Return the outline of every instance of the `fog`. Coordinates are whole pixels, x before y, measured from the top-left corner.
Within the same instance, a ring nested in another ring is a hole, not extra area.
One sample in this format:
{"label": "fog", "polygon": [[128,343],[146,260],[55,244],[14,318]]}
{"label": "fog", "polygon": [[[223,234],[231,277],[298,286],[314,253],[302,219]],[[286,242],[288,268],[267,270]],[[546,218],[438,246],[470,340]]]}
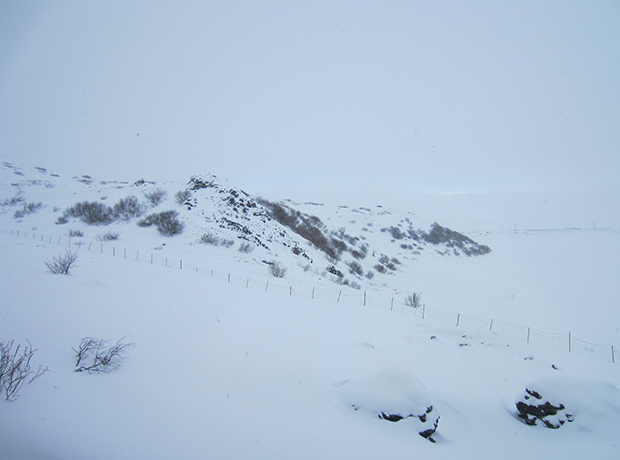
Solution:
{"label": "fog", "polygon": [[47,1],[3,2],[0,6],[0,135],[2,160],[25,166],[41,166],[66,175],[88,174],[101,179],[184,178],[207,170],[252,193],[301,199],[328,199],[349,203],[361,198],[444,215],[462,214],[474,227],[482,225],[512,226],[517,225],[571,226],[620,225],[620,215],[612,206],[618,199],[620,128],[620,4],[612,1],[580,2],[536,1],[358,2],[217,2],[113,1],[101,2]]}

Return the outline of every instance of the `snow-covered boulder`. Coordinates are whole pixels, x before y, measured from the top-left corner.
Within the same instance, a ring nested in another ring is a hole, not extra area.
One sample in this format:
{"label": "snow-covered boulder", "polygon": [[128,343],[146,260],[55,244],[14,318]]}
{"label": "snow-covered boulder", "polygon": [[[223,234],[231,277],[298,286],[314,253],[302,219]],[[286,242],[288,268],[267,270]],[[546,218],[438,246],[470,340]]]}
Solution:
{"label": "snow-covered boulder", "polygon": [[606,382],[581,380],[562,376],[555,376],[535,380],[526,386],[525,390],[517,396],[515,402],[517,410],[516,416],[529,425],[536,425],[539,421],[547,428],[557,429],[567,422],[577,421],[581,428],[594,429],[618,422],[620,414],[620,393],[615,386]]}
{"label": "snow-covered boulder", "polygon": [[338,390],[345,401],[357,411],[369,412],[382,419],[395,422],[405,419],[414,420],[418,432],[421,436],[434,442],[432,435],[436,431],[440,417],[421,381],[414,374],[399,368],[387,368],[377,373],[344,382]]}

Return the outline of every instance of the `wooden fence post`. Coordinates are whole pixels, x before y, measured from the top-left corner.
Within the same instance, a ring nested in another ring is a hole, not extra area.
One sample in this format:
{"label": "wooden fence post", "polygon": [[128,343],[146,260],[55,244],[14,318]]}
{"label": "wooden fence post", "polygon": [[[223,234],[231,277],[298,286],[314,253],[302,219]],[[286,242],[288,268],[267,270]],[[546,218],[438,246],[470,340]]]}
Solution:
{"label": "wooden fence post", "polygon": [[527,336],[527,342],[529,345],[530,341],[530,335],[531,329],[532,328],[528,327]]}

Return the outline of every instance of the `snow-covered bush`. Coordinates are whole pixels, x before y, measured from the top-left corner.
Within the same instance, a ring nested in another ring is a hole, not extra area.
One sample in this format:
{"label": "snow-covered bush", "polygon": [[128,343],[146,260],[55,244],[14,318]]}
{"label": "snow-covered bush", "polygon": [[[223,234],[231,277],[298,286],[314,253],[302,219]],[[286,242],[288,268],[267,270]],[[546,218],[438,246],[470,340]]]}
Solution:
{"label": "snow-covered bush", "polygon": [[124,342],[121,339],[112,345],[109,341],[90,337],[87,337],[82,339],[78,349],[72,348],[76,353],[76,363],[74,372],[103,373],[109,373],[119,369],[127,355],[128,349],[134,344]]}
{"label": "snow-covered bush", "polygon": [[23,387],[24,384],[29,384],[36,379],[44,374],[49,368],[40,366],[35,372],[31,366],[31,360],[37,350],[32,348],[30,341],[24,348],[20,343],[14,348],[15,342],[12,340],[8,342],[0,342],[0,394],[4,391],[4,396],[7,401],[13,401],[18,395],[19,390]]}
{"label": "snow-covered bush", "polygon": [[57,257],[53,256],[51,260],[47,260],[45,263],[49,271],[54,274],[61,274],[68,275],[71,269],[77,261],[78,256],[77,252],[73,252],[66,250],[64,254],[62,254]]}

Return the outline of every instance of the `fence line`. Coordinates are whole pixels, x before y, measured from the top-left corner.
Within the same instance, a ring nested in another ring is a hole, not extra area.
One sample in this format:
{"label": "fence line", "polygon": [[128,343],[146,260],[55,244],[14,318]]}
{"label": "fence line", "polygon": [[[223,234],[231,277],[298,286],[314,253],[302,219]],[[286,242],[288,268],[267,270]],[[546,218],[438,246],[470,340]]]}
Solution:
{"label": "fence line", "polygon": [[445,312],[424,305],[416,308],[411,307],[393,297],[389,299],[371,296],[365,290],[358,294],[337,290],[329,290],[313,287],[311,291],[300,290],[290,285],[283,285],[255,280],[249,278],[202,268],[187,263],[180,259],[160,256],[153,252],[147,252],[122,248],[102,242],[84,242],[80,240],[72,243],[72,238],[51,236],[32,232],[23,232],[5,229],[3,233],[69,248],[75,247],[79,249],[164,267],[204,274],[220,281],[238,286],[267,292],[356,306],[371,307],[411,315],[418,318],[465,329],[489,332],[521,342],[575,353],[586,354],[615,363],[620,357],[618,349],[611,345],[594,344],[579,339],[570,334],[553,334],[497,320],[473,319],[457,313]]}

